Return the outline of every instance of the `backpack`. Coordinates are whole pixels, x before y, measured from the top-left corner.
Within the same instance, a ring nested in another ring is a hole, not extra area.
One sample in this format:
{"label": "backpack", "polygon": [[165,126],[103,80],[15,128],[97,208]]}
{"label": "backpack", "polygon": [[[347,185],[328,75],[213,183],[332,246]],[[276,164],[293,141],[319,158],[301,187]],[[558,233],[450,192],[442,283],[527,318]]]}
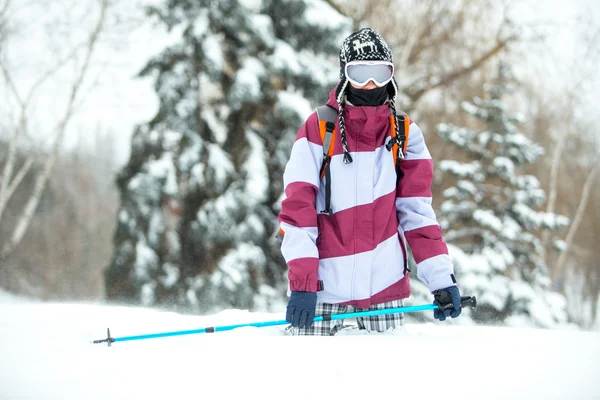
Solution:
{"label": "backpack", "polygon": [[[319,130],[323,145],[323,159],[320,171],[320,178],[325,177],[325,209],[320,212],[333,215],[330,204],[331,194],[331,182],[330,163],[334,148],[335,123],[337,116],[337,111],[329,106],[325,105],[317,108],[316,111],[318,116]],[[393,161],[396,167],[397,179],[401,176],[399,168],[401,162],[405,158],[408,140],[410,121],[408,117],[405,113],[401,112],[396,114],[398,121],[402,126],[399,129],[399,137],[396,136],[395,124],[396,120],[393,114],[390,115],[390,135],[392,139],[386,144],[386,149],[393,152]],[[285,234],[280,227],[275,235],[277,239],[282,240]]]}
{"label": "backpack", "polygon": [[[325,209],[320,212],[333,215],[330,204],[331,192],[331,184],[330,163],[334,148],[335,123],[337,116],[337,111],[332,107],[325,105],[316,109],[318,115],[320,135],[323,143],[323,160],[320,172],[320,178],[325,177]],[[397,138],[395,126],[396,119],[392,113],[390,116],[390,135],[392,139],[386,144],[386,150],[392,151],[394,163],[396,168],[397,178],[401,177],[399,167],[406,154],[410,122],[408,117],[405,113],[401,112],[396,114],[398,121],[402,125],[399,129],[399,135]]]}

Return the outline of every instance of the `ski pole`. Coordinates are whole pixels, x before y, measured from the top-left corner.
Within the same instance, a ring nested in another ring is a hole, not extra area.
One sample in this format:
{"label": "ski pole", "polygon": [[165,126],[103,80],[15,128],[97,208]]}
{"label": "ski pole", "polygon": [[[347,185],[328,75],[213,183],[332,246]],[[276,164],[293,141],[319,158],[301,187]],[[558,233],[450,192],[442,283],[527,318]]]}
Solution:
{"label": "ski pole", "polygon": [[[93,341],[94,344],[107,343],[108,346],[115,342],[121,342],[148,339],[206,333],[212,333],[231,330],[242,327],[259,327],[275,326],[289,324],[286,320],[274,320],[268,321],[219,326],[188,330],[166,332],[122,337],[111,337],[109,329],[107,327],[107,338]],[[314,322],[334,320],[361,317],[402,313],[417,312],[438,309],[438,305],[434,304],[425,304],[423,305],[409,306],[393,308],[346,313],[324,315],[315,317]],[[472,296],[461,297],[461,308],[467,307],[476,308],[476,298]],[[444,308],[452,307],[452,304],[447,304]]]}

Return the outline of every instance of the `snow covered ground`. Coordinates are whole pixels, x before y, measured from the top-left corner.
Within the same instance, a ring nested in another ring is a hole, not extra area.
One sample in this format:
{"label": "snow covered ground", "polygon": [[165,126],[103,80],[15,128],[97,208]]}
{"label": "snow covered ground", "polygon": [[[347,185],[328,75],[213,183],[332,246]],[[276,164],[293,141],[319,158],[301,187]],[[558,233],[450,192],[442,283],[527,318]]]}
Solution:
{"label": "snow covered ground", "polygon": [[229,309],[215,315],[197,317],[140,308],[88,304],[42,303],[0,293],[0,399],[185,399],[189,398],[244,399],[294,399],[298,398],[377,399],[592,399],[600,399],[600,333],[464,326],[450,326],[442,324],[408,325],[403,330],[384,334],[363,334],[355,331],[333,337],[289,337],[283,335],[283,327],[243,328],[225,332],[115,343],[111,346],[90,344],[91,340],[104,338],[107,326],[114,337],[178,330],[195,329],[210,326],[283,319],[283,314],[265,314]]}

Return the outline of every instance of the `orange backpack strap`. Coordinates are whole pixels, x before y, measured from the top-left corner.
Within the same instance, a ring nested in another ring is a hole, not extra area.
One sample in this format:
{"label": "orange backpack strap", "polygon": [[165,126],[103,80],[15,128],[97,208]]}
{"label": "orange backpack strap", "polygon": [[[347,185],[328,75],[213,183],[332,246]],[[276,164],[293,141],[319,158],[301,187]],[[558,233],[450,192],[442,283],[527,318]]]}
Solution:
{"label": "orange backpack strap", "polygon": [[280,226],[275,236],[276,238],[277,239],[282,241],[285,235],[285,233],[281,227]]}
{"label": "orange backpack strap", "polygon": [[[406,154],[410,125],[410,121],[407,115],[403,112],[399,112],[395,115],[390,115],[390,135],[391,139],[386,146],[387,150],[392,152],[393,160],[395,166],[398,172],[400,162],[404,160]],[[398,131],[398,138],[396,135],[396,121],[400,125]]]}
{"label": "orange backpack strap", "polygon": [[337,117],[337,113],[335,109],[326,105],[316,108],[319,121],[319,128],[323,146],[323,160],[320,172],[320,178],[325,177],[325,208],[322,212],[332,215],[333,214],[330,203],[331,195],[331,185],[330,164],[334,149],[335,123]]}

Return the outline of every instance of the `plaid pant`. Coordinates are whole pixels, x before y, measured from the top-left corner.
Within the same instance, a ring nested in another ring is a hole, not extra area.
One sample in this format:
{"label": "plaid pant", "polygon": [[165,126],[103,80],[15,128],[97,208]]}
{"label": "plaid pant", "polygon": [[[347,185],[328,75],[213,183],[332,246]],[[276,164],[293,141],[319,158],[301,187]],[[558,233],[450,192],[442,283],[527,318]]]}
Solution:
{"label": "plaid pant", "polygon": [[[383,332],[391,328],[399,327],[404,325],[404,313],[397,313],[395,314],[379,315],[360,317],[356,318],[358,326],[360,330]],[[314,322],[310,328],[295,328],[289,325],[286,329],[287,334],[297,336],[332,336],[344,328],[343,319],[338,320],[320,321]],[[324,303],[318,302],[316,306],[316,316],[344,313],[367,311],[401,307],[403,306],[403,300],[394,300],[394,301],[373,305],[366,309],[345,305]]]}

